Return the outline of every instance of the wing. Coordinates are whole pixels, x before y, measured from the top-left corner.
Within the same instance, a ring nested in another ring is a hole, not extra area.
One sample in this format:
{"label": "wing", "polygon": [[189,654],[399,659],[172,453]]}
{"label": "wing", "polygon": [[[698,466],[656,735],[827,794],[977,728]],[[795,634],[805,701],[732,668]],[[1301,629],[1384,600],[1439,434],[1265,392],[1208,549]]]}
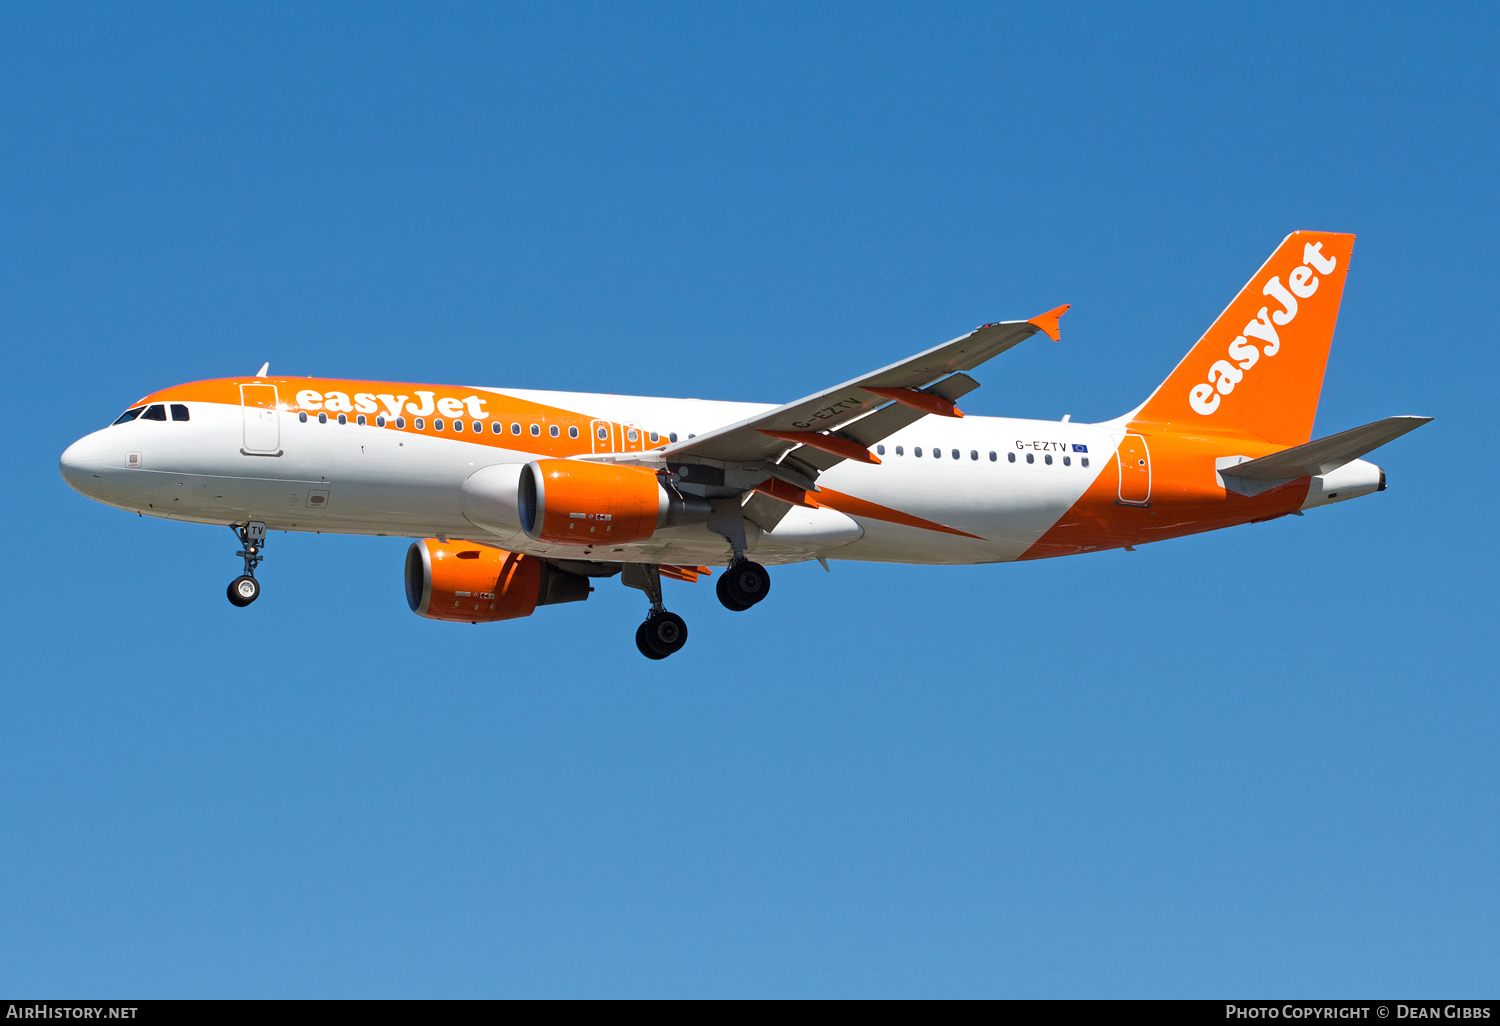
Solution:
{"label": "wing", "polygon": [[979,385],[964,373],[1042,331],[1057,340],[1059,316],[1069,308],[1064,306],[1030,320],[993,323],[911,357],[775,409],[658,450],[657,455],[666,463],[779,463],[790,450],[803,473],[790,475],[809,479],[790,482],[806,488],[818,472],[849,458],[878,462],[867,447],[929,414],[963,416],[952,403]]}

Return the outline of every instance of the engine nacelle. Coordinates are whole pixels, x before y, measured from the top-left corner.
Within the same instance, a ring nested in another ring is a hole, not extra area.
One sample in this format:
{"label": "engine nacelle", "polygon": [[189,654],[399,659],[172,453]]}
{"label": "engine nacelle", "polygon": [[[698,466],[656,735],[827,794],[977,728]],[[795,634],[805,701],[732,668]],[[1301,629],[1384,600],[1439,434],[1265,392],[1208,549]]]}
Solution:
{"label": "engine nacelle", "polygon": [[590,589],[588,578],[557,569],[538,557],[519,554],[475,542],[426,539],[409,546],[405,570],[405,582],[408,604],[419,615],[436,620],[471,623],[496,621],[530,616],[538,605],[587,600]]}
{"label": "engine nacelle", "polygon": [[461,487],[461,509],[465,518],[474,525],[508,540],[522,532],[518,503],[520,477],[526,470],[526,464],[512,463],[483,467],[471,474]]}
{"label": "engine nacelle", "polygon": [[518,481],[518,510],[521,527],[534,542],[581,546],[630,543],[649,539],[657,529],[693,523],[706,523],[712,510],[706,500],[665,487],[658,475],[644,468],[561,459],[545,459],[527,464]]}

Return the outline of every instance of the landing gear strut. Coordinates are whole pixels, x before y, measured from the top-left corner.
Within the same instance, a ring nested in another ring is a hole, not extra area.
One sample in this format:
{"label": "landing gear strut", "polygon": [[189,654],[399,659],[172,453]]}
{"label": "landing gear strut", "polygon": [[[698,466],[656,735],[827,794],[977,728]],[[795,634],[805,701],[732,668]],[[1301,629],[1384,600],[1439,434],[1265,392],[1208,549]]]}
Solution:
{"label": "landing gear strut", "polygon": [[770,578],[764,566],[742,557],[733,563],[720,575],[716,584],[716,592],[721,604],[732,611],[744,611],[763,600],[769,594]]}
{"label": "landing gear strut", "polygon": [[636,630],[636,644],[641,653],[650,659],[660,660],[680,650],[686,644],[688,633],[687,626],[682,617],[665,609],[662,599],[659,570],[657,564],[625,563],[622,569],[622,581],[625,585],[645,592],[652,605],[647,618]]}
{"label": "landing gear strut", "polygon": [[262,561],[267,529],[264,523],[252,522],[240,528],[233,528],[243,548],[235,553],[244,559],[244,573],[231,582],[227,591],[229,602],[238,607],[248,606],[259,597],[261,589],[254,575],[256,566]]}

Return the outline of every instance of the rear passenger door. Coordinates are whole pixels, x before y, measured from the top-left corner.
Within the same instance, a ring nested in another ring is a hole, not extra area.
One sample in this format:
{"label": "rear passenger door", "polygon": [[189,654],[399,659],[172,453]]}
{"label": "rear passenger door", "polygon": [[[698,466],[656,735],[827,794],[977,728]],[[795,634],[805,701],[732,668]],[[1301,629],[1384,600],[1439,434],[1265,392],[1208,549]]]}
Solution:
{"label": "rear passenger door", "polygon": [[1119,486],[1118,495],[1120,503],[1130,505],[1148,505],[1151,492],[1151,473],[1149,452],[1145,440],[1141,435],[1129,434],[1124,437],[1117,450],[1117,462],[1119,469]]}

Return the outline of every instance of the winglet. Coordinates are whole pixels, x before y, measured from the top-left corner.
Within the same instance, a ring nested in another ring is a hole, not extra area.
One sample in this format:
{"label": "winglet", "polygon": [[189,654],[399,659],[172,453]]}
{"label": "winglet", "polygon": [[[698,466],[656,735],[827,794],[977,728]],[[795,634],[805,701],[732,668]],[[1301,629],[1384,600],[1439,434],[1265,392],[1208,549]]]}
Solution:
{"label": "winglet", "polygon": [[1042,331],[1055,341],[1060,341],[1059,318],[1070,309],[1071,304],[1065,304],[1028,320],[1029,324],[1033,325]]}
{"label": "winglet", "polygon": [[269,366],[269,361],[266,361],[254,377],[258,378],[262,378],[266,376]]}

